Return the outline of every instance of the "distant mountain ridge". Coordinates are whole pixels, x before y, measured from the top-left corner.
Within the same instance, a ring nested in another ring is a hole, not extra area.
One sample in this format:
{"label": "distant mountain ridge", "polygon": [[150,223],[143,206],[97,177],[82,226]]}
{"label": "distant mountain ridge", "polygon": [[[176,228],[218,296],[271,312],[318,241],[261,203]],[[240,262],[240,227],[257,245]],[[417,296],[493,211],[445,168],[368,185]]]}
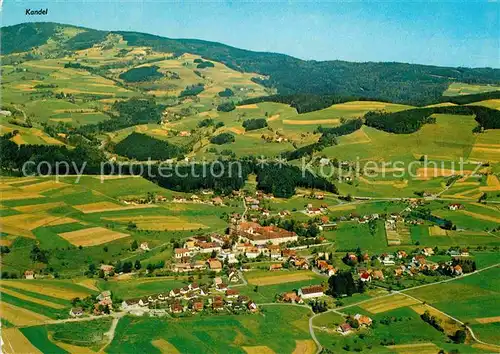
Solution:
{"label": "distant mountain ridge", "polygon": [[[207,59],[220,62],[238,71],[259,73],[268,77],[267,79],[253,79],[264,86],[276,88],[279,94],[285,95],[294,94],[314,94],[318,95],[333,94],[340,96],[360,96],[376,98],[387,101],[417,105],[425,105],[438,101],[451,82],[460,82],[478,84],[500,84],[500,69],[484,68],[458,68],[399,63],[377,63],[373,62],[359,63],[335,60],[327,61],[302,60],[284,54],[265,52],[258,52],[236,48],[224,44],[194,39],[173,39],[144,33],[121,31],[100,31],[76,26],[53,23],[32,22],[1,28],[2,55],[28,51],[35,47],[43,45],[50,39],[59,41],[60,48],[69,51],[85,49],[101,42],[110,34],[119,34],[131,46],[144,46],[151,47],[156,51],[180,54],[187,53],[199,55]],[[77,28],[82,31],[63,41],[58,34],[63,28]]]}

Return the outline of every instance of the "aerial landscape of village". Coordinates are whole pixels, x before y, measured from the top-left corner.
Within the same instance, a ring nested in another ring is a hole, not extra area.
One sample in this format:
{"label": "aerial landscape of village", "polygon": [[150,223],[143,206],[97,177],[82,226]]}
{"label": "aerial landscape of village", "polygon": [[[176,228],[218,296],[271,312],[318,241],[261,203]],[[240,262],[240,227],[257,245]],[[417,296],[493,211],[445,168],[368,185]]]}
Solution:
{"label": "aerial landscape of village", "polygon": [[[86,2],[4,2],[2,9],[0,115],[0,353],[236,353],[259,354],[372,353],[417,354],[500,353],[500,2],[424,3],[419,16],[416,3],[322,3],[265,3]],[[383,44],[369,30],[375,27],[394,49],[378,56],[353,56]],[[342,30],[353,34],[339,41],[335,53],[319,47],[331,36],[342,37]],[[415,36],[421,39],[413,53],[406,45]],[[197,23],[196,17],[209,13],[214,15]],[[451,53],[444,59],[435,54],[447,50]],[[188,11],[192,14],[184,22],[178,18]]]}

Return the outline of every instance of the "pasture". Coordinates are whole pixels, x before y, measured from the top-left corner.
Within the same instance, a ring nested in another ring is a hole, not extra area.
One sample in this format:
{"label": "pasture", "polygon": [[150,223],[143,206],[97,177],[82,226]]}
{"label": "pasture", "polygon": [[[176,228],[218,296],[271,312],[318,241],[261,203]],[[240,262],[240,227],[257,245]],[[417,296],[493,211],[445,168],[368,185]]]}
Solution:
{"label": "pasture", "polygon": [[[283,306],[270,306],[262,309],[265,316],[261,314],[249,315],[220,315],[201,318],[197,317],[185,318],[181,320],[169,319],[154,319],[125,317],[119,322],[114,340],[106,350],[110,353],[122,352],[126,350],[146,350],[153,353],[156,349],[151,342],[162,339],[166,341],[180,352],[201,353],[212,352],[241,353],[243,348],[264,346],[277,353],[292,353],[297,347],[296,341],[310,340],[308,329],[308,317],[310,313],[308,309]],[[306,343],[300,343],[301,347]]]}

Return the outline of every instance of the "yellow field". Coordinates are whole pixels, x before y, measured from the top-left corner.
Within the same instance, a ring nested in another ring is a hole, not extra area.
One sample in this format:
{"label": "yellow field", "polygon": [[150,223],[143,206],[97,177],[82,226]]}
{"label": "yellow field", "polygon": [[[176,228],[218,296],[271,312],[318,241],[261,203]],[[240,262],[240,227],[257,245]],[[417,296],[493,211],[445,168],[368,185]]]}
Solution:
{"label": "yellow field", "polygon": [[268,118],[268,122],[273,121],[279,120],[280,116],[279,112],[278,114],[275,114]]}
{"label": "yellow field", "polygon": [[326,119],[306,120],[291,120],[289,119],[283,120],[283,124],[294,125],[308,125],[329,124],[333,124],[337,125],[340,124],[340,119]]}
{"label": "yellow field", "polygon": [[440,348],[433,343],[429,342],[430,343],[417,343],[413,344],[395,345],[388,346],[386,347],[395,351],[399,354],[435,354],[439,352]]}
{"label": "yellow field", "polygon": [[0,317],[17,326],[26,326],[37,325],[42,324],[50,320],[50,318],[23,308],[12,305],[5,302],[0,302]]}
{"label": "yellow field", "polygon": [[476,318],[475,320],[478,322],[483,324],[492,323],[500,322],[500,316],[496,316],[494,317]]}
{"label": "yellow field", "polygon": [[316,351],[316,345],[314,341],[312,340],[296,340],[296,346],[293,352],[293,354],[314,354]]}
{"label": "yellow field", "polygon": [[24,237],[31,238],[35,238],[34,234],[29,230],[21,228],[16,226],[3,224],[0,217],[0,228],[1,232],[11,235],[23,236]]}
{"label": "yellow field", "polygon": [[274,354],[275,352],[273,350],[266,346],[243,346],[242,349],[248,354]]}
{"label": "yellow field", "polygon": [[17,189],[13,189],[15,190],[4,190],[0,193],[2,201],[3,200],[16,200],[29,199],[42,198],[45,196],[36,193],[28,192]]}
{"label": "yellow field", "polygon": [[77,284],[83,286],[91,290],[98,291],[99,293],[100,289],[96,286],[96,280],[92,279],[85,279],[76,283]]}
{"label": "yellow field", "polygon": [[9,287],[29,291],[35,293],[43,294],[49,296],[56,298],[59,298],[67,300],[71,300],[76,297],[84,298],[92,292],[81,291],[64,287],[58,287],[53,284],[48,284],[42,280],[4,280],[0,282],[0,287],[9,286]]}
{"label": "yellow field", "polygon": [[489,344],[476,343],[472,345],[472,347],[480,349],[486,351],[490,353],[496,353],[500,352],[500,346]]}
{"label": "yellow field", "polygon": [[260,277],[261,278],[248,279],[248,283],[261,286],[272,285],[299,281],[312,279],[311,275],[304,273],[295,273],[297,274],[292,273],[288,274],[280,273],[279,275]]}
{"label": "yellow field", "polygon": [[116,240],[130,236],[127,234],[114,231],[101,227],[94,227],[75,231],[67,232],[59,234],[63,238],[74,245],[79,246],[85,247],[98,245]]}
{"label": "yellow field", "polygon": [[473,217],[477,219],[478,219],[500,223],[500,217],[495,217],[487,215],[476,213],[464,210],[459,210],[460,213]]}
{"label": "yellow field", "polygon": [[29,213],[35,211],[39,212],[42,211],[46,211],[48,210],[67,205],[63,202],[54,202],[50,203],[36,204],[16,207],[13,207],[14,210],[25,213]]}
{"label": "yellow field", "polygon": [[54,215],[50,215],[46,213],[25,213],[23,214],[19,214],[3,217],[0,218],[0,223],[4,226],[15,228],[25,229],[30,231],[41,226],[49,225],[60,225],[65,223],[69,223],[76,222],[76,220],[69,218],[62,217]]}
{"label": "yellow field", "polygon": [[447,236],[447,230],[443,229],[438,226],[434,225],[435,226],[429,226],[428,228],[430,237],[431,236]]}
{"label": "yellow field", "polygon": [[3,343],[1,352],[8,354],[28,353],[33,354],[43,354],[36,347],[32,345],[30,341],[16,328],[3,328],[1,332]]}
{"label": "yellow field", "polygon": [[10,289],[8,289],[4,287],[0,287],[0,292],[10,295],[11,295],[22,300],[31,301],[29,302],[37,303],[41,305],[56,309],[61,309],[65,308],[65,306],[55,303],[36,298],[36,297],[29,296]]}
{"label": "yellow field", "polygon": [[27,183],[37,181],[39,181],[39,178],[33,177],[23,177],[19,178],[13,177],[15,178],[7,179],[2,179],[2,183],[13,185]]}
{"label": "yellow field", "polygon": [[433,178],[438,177],[446,177],[454,175],[458,175],[459,173],[463,173],[464,175],[468,175],[472,173],[474,171],[467,170],[461,171],[457,170],[447,169],[437,167],[435,168],[418,168],[417,171],[417,179],[424,180]]}
{"label": "yellow field", "polygon": [[394,309],[402,307],[410,306],[411,305],[418,304],[418,301],[403,295],[397,294],[392,296],[388,296],[370,301],[364,303],[360,305],[363,309],[375,314],[388,311]]}
{"label": "yellow field", "polygon": [[75,354],[93,354],[98,353],[87,347],[73,345],[58,341],[53,340],[49,334],[49,340],[51,340],[54,344],[70,353]]}
{"label": "yellow field", "polygon": [[163,354],[176,354],[180,353],[173,345],[164,339],[156,339],[151,342],[153,346],[157,348]]}
{"label": "yellow field", "polygon": [[157,206],[152,204],[130,205],[126,206],[110,202],[97,202],[93,203],[78,205],[73,205],[73,208],[77,209],[86,214],[103,212],[112,211],[126,210],[135,209],[152,208]]}
{"label": "yellow field", "polygon": [[243,105],[235,107],[238,109],[258,109],[258,108],[257,104],[246,104],[248,105]]}
{"label": "yellow field", "polygon": [[188,220],[175,216],[150,215],[146,216],[136,216],[130,217],[126,216],[120,217],[104,217],[100,219],[111,221],[114,221],[123,223],[127,223],[130,221],[134,222],[137,225],[138,229],[147,230],[190,230],[202,228],[209,228],[205,225],[200,223],[193,222],[189,222]]}

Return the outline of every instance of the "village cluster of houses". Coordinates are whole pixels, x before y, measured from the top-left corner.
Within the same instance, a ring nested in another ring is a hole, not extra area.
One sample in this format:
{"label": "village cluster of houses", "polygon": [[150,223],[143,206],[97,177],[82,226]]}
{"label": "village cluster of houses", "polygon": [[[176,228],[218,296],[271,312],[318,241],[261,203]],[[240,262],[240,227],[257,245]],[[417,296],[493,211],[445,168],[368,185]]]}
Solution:
{"label": "village cluster of houses", "polygon": [[147,312],[161,313],[167,311],[173,314],[179,314],[188,312],[197,313],[208,309],[217,312],[227,310],[234,310],[238,311],[247,310],[251,312],[257,311],[257,306],[248,296],[240,295],[238,290],[229,288],[220,277],[216,277],[212,286],[204,286],[200,287],[197,283],[191,283],[181,288],[175,288],[166,293],[162,293],[136,298],[124,300],[121,305],[121,309],[135,315],[141,315]]}
{"label": "village cluster of houses", "polygon": [[[254,259],[262,255],[273,260],[282,260],[288,256],[281,244],[298,240],[298,236],[293,232],[285,230],[273,225],[269,226],[262,226],[257,223],[251,222],[243,222],[234,226],[231,230],[231,235],[211,234],[209,239],[197,236],[189,238],[184,244],[182,248],[175,248],[174,255],[176,262],[173,266],[173,270],[177,272],[185,272],[209,269],[213,271],[218,272],[222,270],[223,262],[233,264],[238,262],[238,257],[243,256],[249,259]],[[200,254],[211,254],[217,253],[216,258],[211,258],[206,261],[196,260],[192,258]],[[235,243],[232,242],[235,238],[239,241]]]}
{"label": "village cluster of houses", "polygon": [[[452,261],[441,264],[431,262],[427,262],[427,257],[434,255],[434,250],[429,247],[425,247],[417,254],[408,259],[407,251],[399,250],[393,254],[384,253],[377,257],[383,266],[396,266],[393,273],[397,278],[405,275],[409,276],[413,276],[419,273],[427,271],[438,271],[442,270],[449,274],[458,276],[463,274],[463,268],[458,264],[453,266]],[[361,281],[368,282],[372,280],[384,280],[384,272],[380,270],[375,270],[358,267],[358,274]],[[469,253],[466,248],[461,250],[451,250],[446,253],[451,256],[469,257]],[[352,253],[349,253],[345,256],[352,261],[358,261],[358,256]],[[366,253],[362,255],[363,261],[370,261],[370,256]],[[399,260],[398,264],[396,265],[396,260]]]}

